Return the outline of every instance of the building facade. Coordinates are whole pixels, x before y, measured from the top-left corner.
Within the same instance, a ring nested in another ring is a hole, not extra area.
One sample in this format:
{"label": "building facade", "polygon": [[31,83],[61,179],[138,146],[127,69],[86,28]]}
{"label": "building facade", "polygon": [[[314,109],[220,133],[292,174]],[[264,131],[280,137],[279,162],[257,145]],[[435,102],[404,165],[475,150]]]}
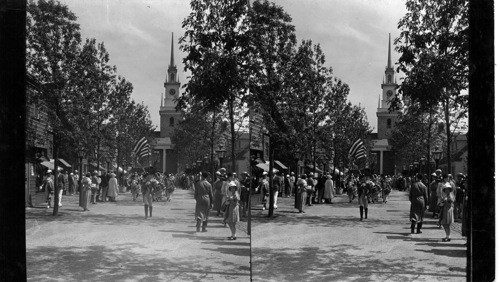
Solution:
{"label": "building facade", "polygon": [[155,138],[152,143],[153,151],[153,166],[159,171],[165,173],[177,173],[179,168],[177,152],[174,149],[174,145],[172,141],[174,130],[181,118],[181,113],[176,111],[176,101],[179,97],[180,86],[181,86],[174,59],[174,51],[173,34],[172,32],[171,51],[171,56],[164,84],[165,93],[162,93],[160,111],[160,131],[155,133]]}
{"label": "building facade", "polygon": [[[35,206],[45,201],[45,192],[39,189],[43,182],[43,178],[48,168],[53,169],[53,165],[50,161],[53,155],[53,133],[49,121],[46,104],[41,101],[36,102],[28,102],[26,106],[26,121],[25,128],[26,132],[25,163],[25,206]],[[41,91],[41,85],[32,77],[28,75],[26,81],[26,97],[32,97],[37,92]]]}
{"label": "building facade", "polygon": [[395,95],[397,86],[394,68],[391,61],[391,38],[389,33],[388,54],[388,59],[381,86],[382,90],[381,100],[379,95],[379,98],[377,113],[377,128],[376,139],[371,139],[372,145],[371,154],[375,160],[373,166],[374,173],[388,175],[396,174],[395,159],[389,143],[390,136],[398,117],[398,112],[390,112],[389,110],[391,102]]}

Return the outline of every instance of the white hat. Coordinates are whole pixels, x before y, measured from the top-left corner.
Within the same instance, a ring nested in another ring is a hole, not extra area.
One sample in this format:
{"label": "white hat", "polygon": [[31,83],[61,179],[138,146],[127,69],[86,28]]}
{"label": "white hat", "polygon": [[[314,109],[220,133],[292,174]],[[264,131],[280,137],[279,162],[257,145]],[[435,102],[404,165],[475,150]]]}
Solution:
{"label": "white hat", "polygon": [[444,190],[445,189],[452,189],[452,188],[451,184],[447,182],[447,183],[444,184],[442,189]]}
{"label": "white hat", "polygon": [[52,170],[48,169],[50,170],[47,170],[47,174],[52,173]]}
{"label": "white hat", "polygon": [[267,175],[269,174],[265,171],[264,170],[263,175]]}
{"label": "white hat", "polygon": [[236,182],[232,181],[230,181],[228,185],[229,188],[233,187],[237,188],[237,186]]}

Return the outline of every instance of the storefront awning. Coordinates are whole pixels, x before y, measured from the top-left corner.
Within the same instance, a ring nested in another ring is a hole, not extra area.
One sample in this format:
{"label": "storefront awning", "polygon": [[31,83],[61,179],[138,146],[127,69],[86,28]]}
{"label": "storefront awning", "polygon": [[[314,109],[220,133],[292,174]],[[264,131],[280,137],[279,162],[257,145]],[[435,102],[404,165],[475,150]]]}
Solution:
{"label": "storefront awning", "polygon": [[49,169],[53,170],[54,168],[54,167],[53,163],[52,163],[48,161],[44,161],[40,163],[42,165],[48,168]]}
{"label": "storefront awning", "polygon": [[71,168],[72,166],[67,162],[65,160],[61,158],[58,159],[58,160],[61,164],[67,168]]}
{"label": "storefront awning", "polygon": [[288,169],[288,168],[279,161],[277,160],[273,161],[276,163],[274,164],[277,164],[280,168],[285,170]]}
{"label": "storefront awning", "polygon": [[[269,164],[267,163],[260,163],[256,165],[258,167],[262,169],[267,172],[271,171],[270,170]],[[278,172],[278,170],[274,168],[273,170],[274,172]]]}

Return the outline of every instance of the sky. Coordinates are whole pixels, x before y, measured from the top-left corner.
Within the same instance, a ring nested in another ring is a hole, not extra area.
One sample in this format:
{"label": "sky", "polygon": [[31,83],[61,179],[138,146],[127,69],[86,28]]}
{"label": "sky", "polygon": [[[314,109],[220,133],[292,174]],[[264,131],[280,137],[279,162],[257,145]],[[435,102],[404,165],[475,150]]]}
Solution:
{"label": "sky", "polygon": [[[148,107],[153,123],[159,131],[160,119],[159,112],[167,69],[170,62],[170,49],[173,32],[174,40],[174,61],[177,67],[181,84],[187,83],[187,78],[182,61],[184,55],[179,49],[178,39],[185,33],[181,23],[190,13],[189,0],[60,0],[77,16],[83,38],[95,38],[99,42],[103,42],[110,55],[110,63],[117,67],[117,73],[132,83],[134,87],[132,98],[137,102],[142,102]],[[406,12],[403,0],[275,0],[291,17],[296,29],[297,41],[310,39],[315,45],[319,43],[326,57],[326,66],[333,67],[334,75],[350,86],[349,100],[364,107],[371,127],[376,131],[377,122],[376,113],[379,96],[382,92],[381,85],[388,58],[388,38],[390,33],[393,41],[399,34],[397,24]],[[396,62],[399,56],[391,46],[391,63]],[[396,74],[396,78],[400,79],[401,75]]]}

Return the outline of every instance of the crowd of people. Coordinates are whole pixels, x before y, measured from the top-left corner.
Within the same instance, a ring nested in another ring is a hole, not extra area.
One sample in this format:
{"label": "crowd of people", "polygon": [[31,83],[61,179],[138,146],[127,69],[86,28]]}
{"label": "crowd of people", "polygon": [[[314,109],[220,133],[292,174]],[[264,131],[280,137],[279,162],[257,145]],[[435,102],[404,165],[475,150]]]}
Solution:
{"label": "crowd of people", "polygon": [[198,181],[193,181],[195,186],[194,190],[195,192],[196,206],[195,210],[196,230],[199,233],[201,228],[201,232],[207,232],[207,226],[210,210],[212,210],[216,217],[222,217],[222,225],[229,226],[231,233],[227,240],[236,240],[236,224],[240,219],[240,215],[245,218],[248,214],[247,213],[250,182],[250,178],[248,172],[243,172],[240,179],[236,172],[228,173],[225,168],[221,168],[215,174],[216,179],[213,182],[213,188],[210,182],[210,175],[206,172],[202,172]]}

